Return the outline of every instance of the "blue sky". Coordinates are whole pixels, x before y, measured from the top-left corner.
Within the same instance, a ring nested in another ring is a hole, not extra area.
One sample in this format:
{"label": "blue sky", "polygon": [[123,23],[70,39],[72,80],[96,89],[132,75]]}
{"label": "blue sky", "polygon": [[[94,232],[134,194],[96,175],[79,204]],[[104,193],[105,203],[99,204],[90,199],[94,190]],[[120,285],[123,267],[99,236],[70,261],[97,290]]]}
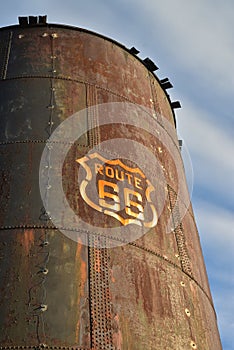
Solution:
{"label": "blue sky", "polygon": [[135,46],[140,51],[140,58],[150,57],[160,69],[157,74],[160,78],[169,77],[174,86],[174,90],[169,90],[172,100],[180,100],[183,108],[176,111],[178,131],[188,147],[192,161],[194,173],[194,186],[192,200],[200,235],[218,320],[224,350],[233,350],[234,316],[234,264],[233,260],[234,244],[234,219],[233,215],[234,203],[234,144],[233,140],[234,124],[233,104],[234,96],[234,39],[233,34],[234,12],[234,0],[197,0],[192,2],[187,0],[88,0],[84,1],[65,0],[24,0],[18,1],[8,0],[0,3],[0,26],[16,24],[18,15],[32,15],[47,14],[49,23],[63,23],[93,30],[112,38],[129,47]]}

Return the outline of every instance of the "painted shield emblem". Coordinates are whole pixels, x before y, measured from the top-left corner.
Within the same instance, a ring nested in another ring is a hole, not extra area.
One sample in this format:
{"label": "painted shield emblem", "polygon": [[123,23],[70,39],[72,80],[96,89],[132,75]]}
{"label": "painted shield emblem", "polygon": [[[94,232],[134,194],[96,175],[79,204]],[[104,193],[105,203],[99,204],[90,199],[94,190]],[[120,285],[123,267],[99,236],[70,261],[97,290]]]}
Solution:
{"label": "painted shield emblem", "polygon": [[99,212],[116,219],[124,226],[134,224],[148,228],[156,227],[158,216],[152,198],[155,193],[155,189],[151,183],[146,177],[142,170],[137,167],[129,165],[128,162],[121,159],[107,159],[98,153],[95,152],[76,160],[81,166],[78,179],[79,183],[80,194],[87,205]]}

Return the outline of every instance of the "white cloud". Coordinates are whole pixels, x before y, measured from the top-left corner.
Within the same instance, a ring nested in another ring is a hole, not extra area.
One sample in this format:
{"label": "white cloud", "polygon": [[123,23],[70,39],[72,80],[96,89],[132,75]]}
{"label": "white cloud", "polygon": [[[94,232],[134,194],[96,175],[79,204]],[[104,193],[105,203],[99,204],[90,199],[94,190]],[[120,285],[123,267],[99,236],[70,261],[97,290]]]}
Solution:
{"label": "white cloud", "polygon": [[215,122],[218,116],[211,116],[206,112],[193,105],[187,101],[183,101],[184,106],[180,113],[180,116],[178,122],[178,130],[180,135],[185,141],[191,154],[192,162],[194,166],[195,178],[195,182],[223,197],[227,196],[231,201],[234,194],[234,159],[232,152],[234,149],[234,139],[230,135],[229,131],[221,128],[220,125]]}
{"label": "white cloud", "polygon": [[[234,218],[233,213],[229,210],[209,202],[199,200],[194,202],[194,206],[196,218],[199,223],[199,228],[200,234],[205,245],[209,246],[218,251],[220,251],[224,258],[228,258],[232,260],[230,267],[233,266],[233,260],[232,256],[227,256],[227,253],[234,250]],[[231,277],[234,278],[234,276]]]}
{"label": "white cloud", "polygon": [[175,66],[179,64],[184,70],[192,71],[201,79],[210,84],[211,88],[215,87],[224,95],[224,91],[231,94],[232,89],[234,86],[234,78],[232,73],[234,68],[234,50],[232,30],[233,25],[234,11],[233,3],[228,1],[198,0],[193,2],[185,0],[150,0],[146,1],[140,0],[129,0],[129,3],[140,11],[146,25],[147,31],[151,30],[154,35],[150,37],[150,44],[157,48],[159,39],[163,42],[164,46],[167,50],[168,54],[172,56],[175,63]]}
{"label": "white cloud", "polygon": [[233,290],[231,289],[223,288],[221,293],[213,293],[213,296],[215,300],[216,312],[217,312],[219,329],[221,330],[221,335],[224,340],[225,338],[225,342],[229,344],[230,347],[225,347],[225,349],[229,350],[234,349],[230,346],[233,344],[234,323],[233,319],[234,307],[234,299]]}
{"label": "white cloud", "polygon": [[[233,344],[232,337],[234,330],[233,313],[234,315],[234,298],[233,294],[234,278],[234,265],[233,261],[234,241],[234,220],[233,213],[222,207],[203,201],[195,201],[194,205],[194,209],[204,253],[206,260],[206,264],[211,287],[212,294],[218,318],[218,322],[221,335],[226,344]],[[227,349],[231,350],[231,346]]]}

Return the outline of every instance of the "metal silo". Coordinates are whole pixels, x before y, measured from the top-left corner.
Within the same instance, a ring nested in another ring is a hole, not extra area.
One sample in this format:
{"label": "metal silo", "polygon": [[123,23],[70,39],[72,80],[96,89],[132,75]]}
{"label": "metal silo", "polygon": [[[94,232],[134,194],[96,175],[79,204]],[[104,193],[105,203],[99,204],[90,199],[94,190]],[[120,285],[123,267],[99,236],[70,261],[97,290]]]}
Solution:
{"label": "metal silo", "polygon": [[[37,348],[90,350],[109,349],[117,350],[184,349],[216,350],[221,348],[216,319],[192,208],[188,201],[187,189],[176,131],[174,108],[179,107],[179,102],[171,102],[166,90],[172,86],[167,79],[159,80],[153,72],[158,68],[150,59],[139,60],[136,49],[128,49],[113,40],[83,29],[46,23],[46,16],[19,18],[19,25],[0,29],[0,181],[1,187],[0,214],[0,349],[24,349]],[[90,179],[94,179],[93,187],[98,192],[89,193]],[[66,209],[59,193],[62,187],[66,201]],[[52,161],[64,151],[64,158]]]}

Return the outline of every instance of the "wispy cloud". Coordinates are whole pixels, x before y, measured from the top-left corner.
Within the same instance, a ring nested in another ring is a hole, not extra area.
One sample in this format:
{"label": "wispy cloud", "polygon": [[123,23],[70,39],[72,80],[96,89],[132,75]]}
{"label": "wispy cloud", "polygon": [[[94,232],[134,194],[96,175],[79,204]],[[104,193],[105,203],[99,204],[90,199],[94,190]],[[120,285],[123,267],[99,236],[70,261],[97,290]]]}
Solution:
{"label": "wispy cloud", "polygon": [[226,286],[221,289],[221,287],[218,293],[214,292],[215,303],[218,319],[218,323],[221,331],[221,335],[223,339],[223,349],[228,350],[232,350],[234,327],[233,315],[234,311],[233,304],[234,306],[234,300],[233,289],[231,288],[227,288]]}
{"label": "wispy cloud", "polygon": [[204,253],[207,267],[209,271],[209,278],[216,309],[220,329],[222,338],[225,342],[223,345],[226,350],[231,350],[232,338],[234,330],[233,313],[234,315],[234,298],[233,294],[234,282],[234,266],[233,262],[234,240],[234,218],[232,212],[224,208],[209,202],[197,200],[194,203],[195,214],[197,221]]}
{"label": "wispy cloud", "polygon": [[[203,200],[195,200],[194,203],[195,213],[199,223],[199,229],[203,244],[204,247],[211,248],[212,253],[211,256],[215,256],[218,260],[223,262],[227,261],[230,262],[229,267],[233,266],[233,273],[234,269],[233,258],[231,253],[234,249],[234,218],[233,213],[229,210],[219,206]],[[229,279],[232,278],[234,283],[234,276],[230,276]],[[220,254],[217,252],[223,252]]]}
{"label": "wispy cloud", "polygon": [[155,36],[150,38],[151,43],[158,44],[154,41],[160,36],[164,42],[164,46],[169,54],[173,55],[173,59],[176,65],[182,65],[184,70],[192,71],[204,80],[208,80],[212,87],[215,83],[215,89],[219,89],[222,94],[226,92],[230,94],[234,85],[233,73],[234,63],[233,59],[234,53],[233,36],[230,28],[232,28],[234,15],[234,8],[228,0],[225,2],[209,0],[199,0],[194,2],[190,2],[185,0],[163,0],[165,1],[151,0],[145,1],[143,6],[142,0],[129,0],[130,3],[141,10],[148,29],[150,27],[155,30]]}
{"label": "wispy cloud", "polygon": [[219,125],[215,123],[215,116],[211,116],[205,111],[188,101],[184,101],[185,108],[180,112],[180,116],[178,124],[179,133],[185,140],[191,153],[194,166],[195,178],[196,183],[211,190],[214,195],[218,195],[229,199],[230,203],[234,197],[234,159],[232,156],[232,151],[234,148],[234,139],[229,135],[229,130],[221,129]]}

